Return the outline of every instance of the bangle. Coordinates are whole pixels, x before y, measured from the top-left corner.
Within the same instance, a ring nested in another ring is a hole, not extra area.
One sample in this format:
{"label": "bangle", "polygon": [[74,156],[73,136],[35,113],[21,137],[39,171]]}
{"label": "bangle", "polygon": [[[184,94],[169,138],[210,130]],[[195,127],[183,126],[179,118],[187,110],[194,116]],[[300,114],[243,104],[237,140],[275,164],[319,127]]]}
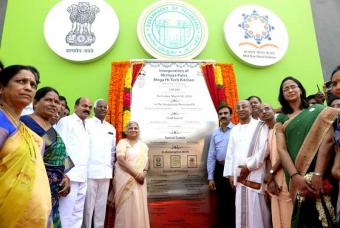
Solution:
{"label": "bangle", "polygon": [[299,175],[299,173],[297,172],[293,174],[290,176],[291,180],[294,176]]}
{"label": "bangle", "polygon": [[313,172],[313,175],[320,177],[322,177],[322,174],[319,172]]}

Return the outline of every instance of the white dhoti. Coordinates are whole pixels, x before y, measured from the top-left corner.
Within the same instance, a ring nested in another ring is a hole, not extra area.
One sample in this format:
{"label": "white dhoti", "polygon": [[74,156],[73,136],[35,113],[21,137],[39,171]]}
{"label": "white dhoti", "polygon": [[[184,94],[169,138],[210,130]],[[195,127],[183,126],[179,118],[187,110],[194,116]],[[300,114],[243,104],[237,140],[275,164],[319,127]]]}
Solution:
{"label": "white dhoti", "polygon": [[[266,204],[264,196],[263,179],[265,172],[265,164],[264,160],[268,154],[266,148],[269,128],[264,123],[251,119],[248,124],[238,124],[231,131],[227,150],[223,175],[226,177],[233,177],[234,183],[236,187],[235,203],[236,209],[236,228],[267,228],[271,227],[269,210]],[[244,186],[241,181],[239,182],[238,178],[241,172],[241,166],[246,166],[250,172],[247,177],[247,181],[248,181],[262,185],[259,189]]]}
{"label": "white dhoti", "polygon": [[[108,194],[110,179],[88,179],[88,183],[86,196],[85,203],[83,223],[82,227],[87,228],[103,228],[104,224],[106,209],[106,205]],[[93,224],[91,223],[93,219]]]}
{"label": "white dhoti", "polygon": [[80,228],[82,224],[83,218],[83,213],[86,194],[87,184],[86,182],[77,182],[71,181],[71,190],[69,194],[65,197],[61,197],[59,203],[59,207],[61,223],[63,228]]}
{"label": "white dhoti", "polygon": [[265,201],[264,195],[255,191],[251,190],[247,187],[240,184],[238,184],[236,188],[236,195],[235,199],[236,211],[236,228],[271,228],[270,221],[270,213]]}

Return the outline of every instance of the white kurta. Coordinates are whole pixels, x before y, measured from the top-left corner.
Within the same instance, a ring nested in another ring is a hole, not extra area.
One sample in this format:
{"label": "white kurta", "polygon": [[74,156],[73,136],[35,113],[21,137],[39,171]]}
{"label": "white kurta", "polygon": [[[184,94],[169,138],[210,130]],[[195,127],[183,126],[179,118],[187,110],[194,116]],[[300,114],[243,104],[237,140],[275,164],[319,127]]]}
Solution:
{"label": "white kurta", "polygon": [[66,174],[70,178],[71,186],[71,192],[65,197],[61,197],[59,201],[60,204],[59,209],[62,227],[67,228],[80,228],[83,220],[83,212],[86,193],[87,185],[87,168],[90,151],[90,142],[87,130],[87,121],[85,121],[86,128],[83,124],[83,121],[75,114],[61,118],[55,128],[62,138],[65,144],[68,155],[70,156],[75,166]]}
{"label": "white kurta", "polygon": [[[247,227],[251,228],[264,227],[270,227],[270,222],[269,211],[264,199],[263,178],[265,174],[265,164],[264,160],[267,155],[266,144],[267,146],[267,139],[269,130],[267,126],[263,125],[262,129],[260,130],[258,139],[254,149],[249,157],[248,155],[250,146],[259,121],[252,119],[248,124],[239,124],[234,127],[231,132],[225,160],[224,173],[225,177],[230,176],[234,176],[234,184],[236,187],[236,196],[235,200],[236,210],[236,227]],[[250,171],[250,173],[247,180],[262,184],[262,188],[258,190],[247,187],[237,181],[237,178],[240,174],[240,170],[239,165],[246,165]]]}
{"label": "white kurta", "polygon": [[82,227],[87,228],[87,227],[100,228],[104,227],[107,199],[110,180],[112,178],[115,153],[116,135],[116,131],[113,126],[104,120],[103,123],[100,119],[93,117],[87,121],[87,128],[90,140],[90,155],[88,163],[87,176],[88,177],[87,188],[84,211],[83,223]]}

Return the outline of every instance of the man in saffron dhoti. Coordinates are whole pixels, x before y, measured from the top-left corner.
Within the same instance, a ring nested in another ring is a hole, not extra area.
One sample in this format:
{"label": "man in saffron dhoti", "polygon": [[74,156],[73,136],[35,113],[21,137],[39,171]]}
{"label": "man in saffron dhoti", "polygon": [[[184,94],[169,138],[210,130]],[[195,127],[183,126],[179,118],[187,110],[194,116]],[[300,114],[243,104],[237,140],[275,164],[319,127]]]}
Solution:
{"label": "man in saffron dhoti", "polygon": [[240,100],[237,104],[236,111],[241,122],[232,129],[227,150],[224,169],[224,176],[229,178],[230,181],[235,185],[236,189],[235,205],[236,207],[236,227],[263,228],[270,227],[270,214],[264,196],[263,177],[265,173],[265,164],[264,160],[267,155],[266,144],[269,130],[266,124],[262,121],[254,120],[251,116],[251,107],[249,101],[245,100]]}
{"label": "man in saffron dhoti", "polygon": [[289,194],[287,185],[285,179],[285,175],[277,149],[276,137],[275,118],[275,113],[271,105],[267,104],[261,104],[259,108],[259,116],[262,121],[264,121],[269,128],[269,133],[268,138],[267,147],[269,154],[267,158],[267,173],[264,179],[266,184],[266,189],[269,194],[271,199],[271,203],[272,223],[274,228],[291,228],[291,218],[293,206],[292,201]]}

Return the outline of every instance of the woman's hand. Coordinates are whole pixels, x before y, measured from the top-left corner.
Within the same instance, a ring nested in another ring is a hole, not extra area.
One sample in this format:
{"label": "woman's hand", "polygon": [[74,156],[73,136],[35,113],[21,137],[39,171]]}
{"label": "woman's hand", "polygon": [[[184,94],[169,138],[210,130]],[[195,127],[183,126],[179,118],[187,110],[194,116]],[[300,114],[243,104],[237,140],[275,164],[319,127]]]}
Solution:
{"label": "woman's hand", "polygon": [[70,179],[66,176],[68,175],[64,175],[60,184],[61,188],[62,187],[60,191],[58,192],[59,196],[66,197],[70,192],[71,188],[70,183]]}
{"label": "woman's hand", "polygon": [[316,192],[314,196],[316,198],[320,198],[320,194],[323,193],[323,183],[322,176],[319,176],[314,174],[312,177],[311,182],[311,186],[315,191]]}
{"label": "woman's hand", "polygon": [[299,191],[301,195],[305,197],[305,196],[312,197],[316,194],[316,192],[307,182],[301,175],[294,175],[291,180],[296,187],[298,191]]}
{"label": "woman's hand", "polygon": [[135,175],[137,176],[134,177],[137,182],[142,185],[144,184],[145,176],[146,176],[146,172],[142,172]]}

